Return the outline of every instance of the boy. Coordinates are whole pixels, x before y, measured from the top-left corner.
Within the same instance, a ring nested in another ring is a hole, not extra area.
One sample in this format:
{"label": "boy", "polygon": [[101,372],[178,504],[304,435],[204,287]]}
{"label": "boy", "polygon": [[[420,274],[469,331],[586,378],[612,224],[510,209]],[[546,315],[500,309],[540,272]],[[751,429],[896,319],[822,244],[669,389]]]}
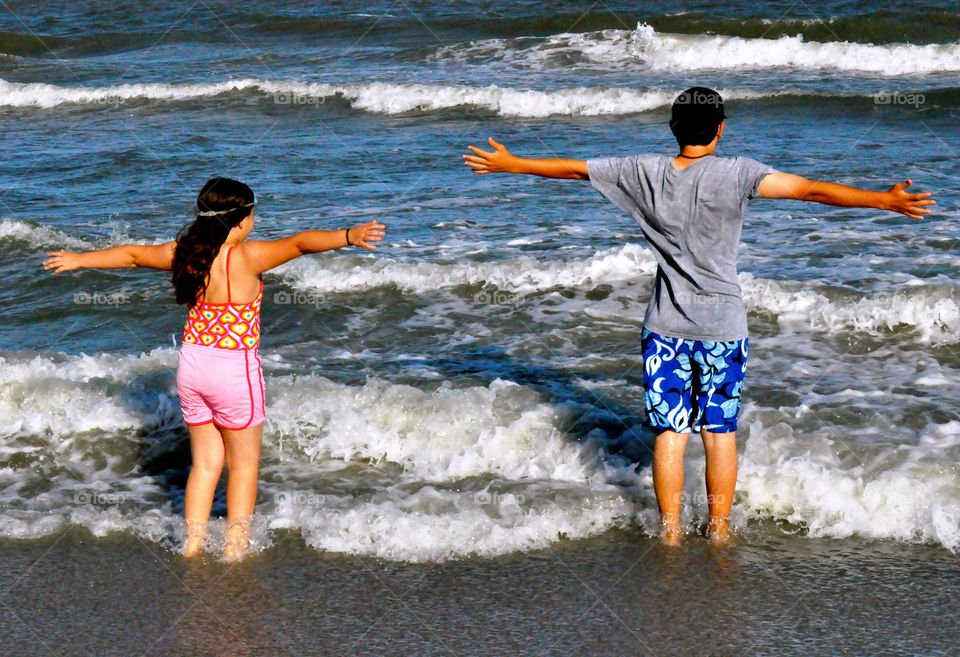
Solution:
{"label": "boy", "polygon": [[700,432],[706,453],[706,485],[710,519],[707,534],[713,542],[725,543],[737,476],[736,427],[747,357],[747,321],[737,277],[736,262],[744,209],[751,198],[759,197],[810,201],[843,207],[866,207],[895,211],[917,220],[930,211],[922,207],[936,203],[927,194],[906,193],[911,181],[896,184],[884,192],[869,191],[827,182],[813,181],[778,171],[747,157],[720,158],[714,154],[723,132],[725,115],[721,96],[714,90],[695,86],[681,93],[672,106],[670,127],[680,147],[678,156],[652,155],[588,160],[520,158],[490,137],[491,153],[469,146],[474,155],[464,155],[465,164],[479,174],[500,172],[530,174],[544,177],[589,180],[594,187],[618,207],[632,215],[656,254],[658,269],[641,336],[647,419],[655,434],[653,477],[664,541],[675,545],[682,534],[680,519],[685,444],[691,432]]}

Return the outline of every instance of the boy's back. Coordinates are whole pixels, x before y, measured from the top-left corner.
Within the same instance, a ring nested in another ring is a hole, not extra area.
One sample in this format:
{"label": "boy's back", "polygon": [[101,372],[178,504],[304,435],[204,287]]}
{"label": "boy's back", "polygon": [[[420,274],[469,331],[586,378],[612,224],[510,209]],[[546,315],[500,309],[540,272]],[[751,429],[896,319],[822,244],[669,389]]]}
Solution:
{"label": "boy's back", "polygon": [[761,180],[775,170],[755,160],[740,157],[724,158],[711,155],[695,160],[682,169],[677,168],[672,157],[660,155],[643,155],[621,158],[588,159],[587,168],[591,184],[618,207],[634,216],[656,254],[659,266],[654,289],[643,326],[657,333],[694,340],[727,341],[747,338],[746,312],[741,300],[736,264],[744,210],[749,199],[754,198]]}
{"label": "boy's back", "polygon": [[678,95],[671,109],[670,127],[681,151],[675,156],[642,156],[585,160],[562,158],[534,159],[517,157],[490,137],[493,153],[470,146],[473,155],[464,155],[465,164],[479,174],[505,172],[590,181],[596,189],[638,221],[659,262],[653,294],[640,337],[647,424],[654,432],[653,480],[665,541],[675,544],[683,532],[680,518],[684,476],[683,455],[689,434],[700,432],[706,456],[705,480],[710,517],[708,535],[718,543],[726,542],[737,474],[736,430],[748,354],[746,315],[737,278],[736,261],[745,203],[755,196],[796,199],[846,207],[868,207],[894,211],[919,220],[935,202],[926,194],[907,194],[911,181],[900,182],[884,192],[864,190],[779,172],[749,158],[720,158],[713,155],[721,138],[726,117],[721,96],[714,90],[695,86]]}

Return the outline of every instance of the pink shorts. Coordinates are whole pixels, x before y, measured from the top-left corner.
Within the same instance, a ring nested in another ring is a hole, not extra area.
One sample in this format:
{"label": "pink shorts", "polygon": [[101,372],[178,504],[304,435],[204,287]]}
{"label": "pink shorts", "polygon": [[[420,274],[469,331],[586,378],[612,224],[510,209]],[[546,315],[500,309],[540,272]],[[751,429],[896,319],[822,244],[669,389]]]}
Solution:
{"label": "pink shorts", "polygon": [[230,430],[239,430],[258,425],[265,420],[264,386],[260,359],[257,350],[232,350],[186,343],[180,346],[177,385],[181,409],[186,423],[192,426],[212,422],[218,427]]}

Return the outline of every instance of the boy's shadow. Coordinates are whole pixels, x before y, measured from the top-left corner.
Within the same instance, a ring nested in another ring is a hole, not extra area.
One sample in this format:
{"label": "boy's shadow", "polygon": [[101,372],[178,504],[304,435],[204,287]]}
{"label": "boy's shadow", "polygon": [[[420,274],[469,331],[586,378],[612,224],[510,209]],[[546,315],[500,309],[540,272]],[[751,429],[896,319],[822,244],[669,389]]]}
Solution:
{"label": "boy's shadow", "polygon": [[[542,395],[545,401],[564,410],[564,417],[559,428],[565,435],[578,442],[601,448],[606,454],[628,460],[639,470],[648,467],[652,464],[654,433],[643,424],[643,418],[638,409],[627,407],[606,393],[605,388],[589,386],[601,382],[607,376],[591,372],[582,372],[518,361],[501,348],[492,346],[451,356],[444,356],[425,363],[441,373],[444,379],[458,378],[466,374],[486,382],[499,378],[534,389]],[[639,386],[635,378],[628,375],[620,377]]]}

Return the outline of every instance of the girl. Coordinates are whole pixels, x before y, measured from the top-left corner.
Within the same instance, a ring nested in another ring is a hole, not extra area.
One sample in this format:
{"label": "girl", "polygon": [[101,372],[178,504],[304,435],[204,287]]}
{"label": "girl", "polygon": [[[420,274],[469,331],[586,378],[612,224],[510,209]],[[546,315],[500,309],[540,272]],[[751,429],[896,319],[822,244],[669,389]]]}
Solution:
{"label": "girl", "polygon": [[246,184],[226,178],[213,178],[204,185],[197,199],[198,213],[196,220],[181,231],[176,240],[159,245],[126,245],[88,253],[52,252],[42,265],[55,273],[83,268],[146,267],[171,271],[177,302],[189,306],[179,357],[177,385],[181,409],[190,434],[192,462],[183,503],[187,528],[184,555],[195,556],[203,547],[215,489],[226,461],[228,526],[224,551],[227,558],[239,558],[248,545],[250,518],[255,505],[264,408],[263,381],[259,355],[262,273],[300,256],[355,245],[373,250],[385,234],[383,225],[374,221],[349,229],[301,232],[275,241],[245,241],[254,226],[255,195]]}

